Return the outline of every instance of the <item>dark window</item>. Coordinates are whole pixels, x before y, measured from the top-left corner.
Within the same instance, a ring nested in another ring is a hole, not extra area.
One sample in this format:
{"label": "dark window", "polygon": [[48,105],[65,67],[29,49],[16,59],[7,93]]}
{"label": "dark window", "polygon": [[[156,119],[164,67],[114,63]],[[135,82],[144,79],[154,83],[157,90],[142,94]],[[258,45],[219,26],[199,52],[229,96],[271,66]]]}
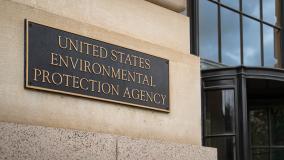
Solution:
{"label": "dark window", "polygon": [[232,11],[224,8],[222,8],[221,11],[221,35],[222,45],[221,43],[222,48],[221,55],[221,59],[222,63],[227,65],[232,66],[240,65],[240,32],[239,15]]}
{"label": "dark window", "polygon": [[[198,19],[198,30],[199,35],[197,51],[201,58],[214,62],[220,63],[225,66],[236,66],[240,65],[251,66],[276,67],[282,67],[282,59],[284,59],[281,55],[282,51],[281,46],[281,36],[282,32],[281,23],[281,13],[280,6],[283,5],[280,0],[200,0],[195,3],[199,3],[198,8],[199,12]],[[216,67],[220,67],[223,65],[216,65]]]}
{"label": "dark window", "polygon": [[[256,18],[260,18],[260,0],[244,0],[242,1],[243,5],[243,12],[248,15],[251,16],[252,16]],[[268,0],[263,0],[266,1]]]}
{"label": "dark window", "polygon": [[263,20],[271,24],[275,25],[278,20],[279,22],[279,15],[278,11],[279,13],[280,1],[278,0],[263,0],[263,6],[262,4],[263,8]]}
{"label": "dark window", "polygon": [[265,149],[253,149],[252,152],[252,159],[255,160],[269,160],[269,150]]}
{"label": "dark window", "polygon": [[222,90],[209,90],[205,92],[206,105],[205,108],[205,132],[204,141],[206,146],[214,147],[217,148],[218,154],[218,160],[235,160],[236,158],[235,123],[235,111],[234,90],[232,89],[226,89]]}
{"label": "dark window", "polygon": [[207,0],[200,0],[199,3],[199,14],[200,18],[199,22],[200,24],[199,33],[200,47],[199,45],[200,51],[200,56],[205,59],[209,59],[213,61],[218,62],[218,40],[217,11],[217,6],[212,3],[208,3]]}
{"label": "dark window", "polygon": [[234,133],[234,99],[234,95],[233,90],[217,90],[215,91],[208,91],[206,94],[206,100],[207,104],[206,111],[206,135],[210,135],[226,133]]}
{"label": "dark window", "polygon": [[236,160],[236,153],[235,138],[233,137],[216,137],[212,138],[208,138],[205,145],[208,146],[212,147],[217,148],[218,152],[218,160]]}
{"label": "dark window", "polygon": [[263,25],[263,36],[264,54],[264,66],[269,67],[280,67],[278,63],[276,62],[280,59],[281,59],[280,34],[281,33],[280,30],[279,30],[267,25]]}
{"label": "dark window", "polygon": [[278,106],[276,105],[259,105],[257,106],[253,106],[249,113],[250,135],[252,160],[284,160],[284,137],[283,139],[284,131],[284,109],[283,105]]}
{"label": "dark window", "polygon": [[[249,66],[261,66],[261,48],[260,29],[260,23],[256,21],[246,17],[244,17],[243,20],[243,43],[244,65]],[[254,1],[256,0],[252,0]]]}
{"label": "dark window", "polygon": [[283,160],[284,158],[284,149],[273,149],[272,151],[272,155],[271,158],[272,156],[271,160]]}
{"label": "dark window", "polygon": [[250,111],[250,116],[249,114],[250,120],[251,136],[251,141],[252,145],[260,146],[261,145],[268,145],[269,143],[269,136],[268,138],[269,133],[268,126],[269,126],[268,122],[267,115],[268,114],[266,109],[261,109],[257,110],[254,110]]}
{"label": "dark window", "polygon": [[273,145],[280,145],[284,146],[284,108],[276,107],[275,107],[271,109],[271,115],[272,113],[271,122],[272,144]]}
{"label": "dark window", "polygon": [[239,10],[239,0],[220,0],[222,4],[224,4],[228,6],[237,10]]}

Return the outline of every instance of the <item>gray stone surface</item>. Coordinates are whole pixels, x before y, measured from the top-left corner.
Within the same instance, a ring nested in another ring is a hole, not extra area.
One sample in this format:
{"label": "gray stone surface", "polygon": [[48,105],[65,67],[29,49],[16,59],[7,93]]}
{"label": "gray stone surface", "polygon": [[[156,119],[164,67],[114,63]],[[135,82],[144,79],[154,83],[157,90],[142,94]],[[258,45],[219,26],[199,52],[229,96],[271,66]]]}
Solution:
{"label": "gray stone surface", "polygon": [[112,135],[103,134],[80,131],[76,130],[45,127],[10,123],[0,122],[0,160],[56,160],[134,160],[217,160],[216,149],[186,144],[174,144],[152,140],[134,139]]}
{"label": "gray stone surface", "polygon": [[4,123],[0,122],[0,160],[50,160],[90,160],[88,159],[97,160],[116,160],[116,140],[114,136],[93,133],[74,130],[60,129],[44,127],[23,125],[19,125],[10,123]]}
{"label": "gray stone surface", "polygon": [[125,137],[120,137],[118,140],[118,160],[174,160],[217,160],[217,156],[216,149],[212,148],[191,145],[185,144],[172,144],[150,140],[144,140],[132,139]]}

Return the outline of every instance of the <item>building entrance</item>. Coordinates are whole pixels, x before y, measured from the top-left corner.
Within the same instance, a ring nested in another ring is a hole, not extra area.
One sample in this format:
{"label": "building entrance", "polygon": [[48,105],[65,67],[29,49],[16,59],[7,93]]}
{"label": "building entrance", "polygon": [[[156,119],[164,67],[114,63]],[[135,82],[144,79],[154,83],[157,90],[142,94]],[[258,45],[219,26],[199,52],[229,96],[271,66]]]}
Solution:
{"label": "building entrance", "polygon": [[218,160],[284,160],[284,70],[267,68],[241,67],[212,69],[202,71],[202,95],[203,135],[203,145],[217,148],[218,154]]}
{"label": "building entrance", "polygon": [[284,103],[284,91],[283,82],[280,82],[268,80],[261,80],[251,79],[247,81],[247,86],[248,106],[249,132],[250,146],[251,160],[284,160]]}

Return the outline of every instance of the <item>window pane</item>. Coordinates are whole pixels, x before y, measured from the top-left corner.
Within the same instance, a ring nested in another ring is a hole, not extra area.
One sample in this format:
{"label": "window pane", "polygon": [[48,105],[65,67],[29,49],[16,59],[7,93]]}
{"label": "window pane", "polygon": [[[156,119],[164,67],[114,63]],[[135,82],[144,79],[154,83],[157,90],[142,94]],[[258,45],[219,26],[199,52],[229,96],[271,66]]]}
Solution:
{"label": "window pane", "polygon": [[[274,35],[278,33],[275,33],[274,28],[270,27],[271,26],[264,25],[263,28],[263,36],[264,54],[264,66],[269,67],[277,67],[277,62],[276,55],[281,56],[277,53],[280,51],[280,39],[278,40],[276,36]],[[280,60],[280,57],[279,58]]]}
{"label": "window pane", "polygon": [[266,109],[261,109],[257,110],[251,110],[249,113],[250,132],[251,140],[252,145],[261,146],[265,145],[269,145],[268,130],[268,113]]}
{"label": "window pane", "polygon": [[[271,123],[272,127],[271,126],[272,134],[272,141],[273,145],[283,145],[284,147],[284,110],[283,106],[281,107],[273,107],[271,111],[272,113],[272,119]],[[284,160],[284,157],[283,158]]]}
{"label": "window pane", "polygon": [[244,64],[248,66],[259,66],[261,65],[261,61],[260,38],[260,23],[256,21],[249,18],[244,17],[243,20],[243,38],[244,60]]}
{"label": "window pane", "polygon": [[[279,13],[277,13],[281,11],[279,9],[280,5],[280,0],[263,0],[263,20],[269,23],[274,24],[276,23],[277,19],[278,16],[280,19]],[[277,9],[275,8],[278,7]]]}
{"label": "window pane", "polygon": [[[251,16],[258,18],[260,17],[260,0],[244,0],[242,1],[243,7],[243,12]],[[271,1],[269,0],[263,0],[266,1]]]}
{"label": "window pane", "polygon": [[218,6],[213,3],[206,0],[200,0],[199,3],[199,37],[200,43],[199,41],[200,54],[201,58],[208,59],[213,61],[218,62],[218,28],[217,21],[218,23],[217,16],[217,7]]}
{"label": "window pane", "polygon": [[252,152],[252,160],[270,160],[269,155],[269,150],[267,149],[253,149]]}
{"label": "window pane", "polygon": [[233,137],[218,137],[216,138],[210,138],[206,139],[206,143],[205,141],[206,146],[217,148],[218,160],[236,160],[236,152],[235,147],[236,149],[235,142],[235,138]]}
{"label": "window pane", "polygon": [[239,10],[239,0],[220,0],[221,3],[228,6],[237,10]]}
{"label": "window pane", "polygon": [[205,125],[206,135],[211,135],[221,133],[234,133],[234,90],[219,90],[215,91],[207,91],[206,94],[206,123]]}
{"label": "window pane", "polygon": [[284,158],[284,149],[273,149],[272,152],[272,160],[283,160]]}
{"label": "window pane", "polygon": [[235,66],[236,65],[240,65],[240,29],[239,18],[239,14],[233,12],[227,9],[223,8],[221,8],[221,21],[222,49],[222,63],[227,65],[231,65]]}

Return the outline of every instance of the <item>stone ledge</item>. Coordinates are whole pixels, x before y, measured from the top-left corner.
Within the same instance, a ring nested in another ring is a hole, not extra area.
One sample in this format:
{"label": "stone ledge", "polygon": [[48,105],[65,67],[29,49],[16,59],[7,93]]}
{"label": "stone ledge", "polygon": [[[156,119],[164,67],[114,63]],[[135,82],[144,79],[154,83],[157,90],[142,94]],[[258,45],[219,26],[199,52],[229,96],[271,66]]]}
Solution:
{"label": "stone ledge", "polygon": [[176,12],[181,12],[185,10],[186,8],[186,0],[145,0],[150,2],[156,4],[162,7],[172,10]]}
{"label": "stone ledge", "polygon": [[212,148],[205,147],[186,144],[181,144],[167,143],[160,141],[147,140],[139,139],[141,140],[136,139],[132,139],[125,137],[120,137],[118,140],[118,160],[124,160],[128,159],[133,160],[169,160],[217,160],[217,158],[216,149]]}
{"label": "stone ledge", "polygon": [[74,130],[61,129],[36,126],[24,125],[10,123],[6,123],[0,122],[0,160],[8,159],[11,160],[27,160],[25,159],[34,160],[46,160],[50,159],[59,160],[73,160],[82,159],[86,160],[90,159],[107,160],[116,160],[116,137],[110,135],[93,133]]}
{"label": "stone ledge", "polygon": [[11,160],[31,159],[29,160],[48,159],[64,160],[87,159],[112,160],[135,160],[133,159],[142,160],[150,160],[154,159],[165,160],[217,160],[216,149],[206,147],[184,144],[176,144],[159,141],[138,139],[133,139],[112,135],[74,130],[35,126],[19,124],[0,122],[0,160],[8,159]]}

